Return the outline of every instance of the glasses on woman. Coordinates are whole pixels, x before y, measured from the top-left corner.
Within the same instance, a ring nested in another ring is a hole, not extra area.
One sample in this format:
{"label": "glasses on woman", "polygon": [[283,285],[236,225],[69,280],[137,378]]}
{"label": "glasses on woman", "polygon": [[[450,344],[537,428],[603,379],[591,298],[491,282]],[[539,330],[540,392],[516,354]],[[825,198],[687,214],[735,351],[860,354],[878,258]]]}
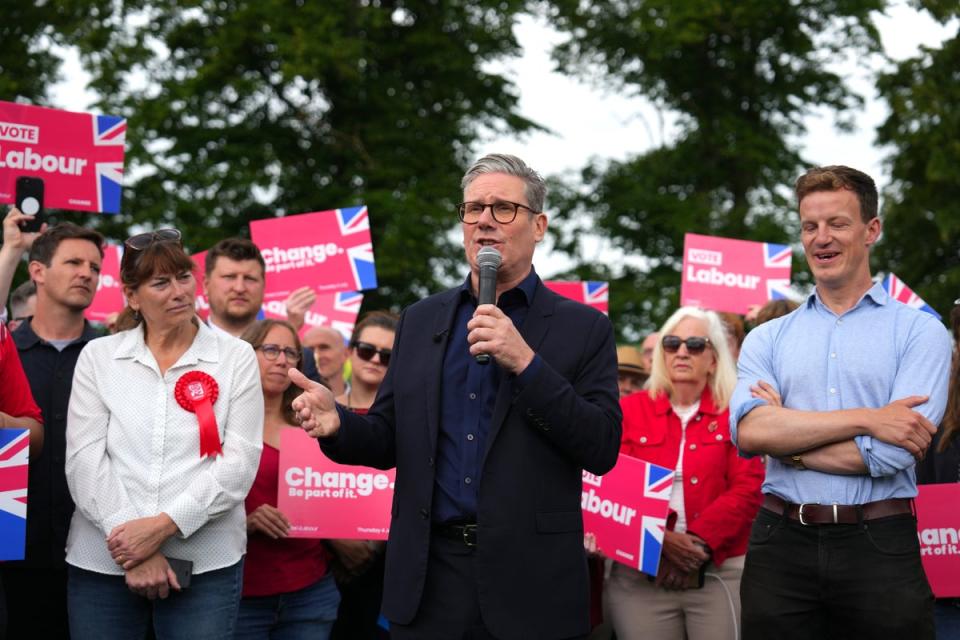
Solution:
{"label": "glasses on woman", "polygon": [[127,239],[124,244],[128,248],[140,251],[144,250],[156,242],[167,242],[174,241],[179,243],[181,240],[181,232],[173,228],[167,228],[143,233],[135,235]]}
{"label": "glasses on woman", "polygon": [[466,224],[477,224],[486,208],[489,207],[494,218],[499,224],[508,224],[513,222],[516,217],[519,208],[523,208],[529,211],[536,213],[533,209],[523,204],[507,201],[498,201],[493,203],[487,204],[479,202],[463,202],[458,205],[458,214],[461,221]]}
{"label": "glasses on woman", "polygon": [[276,360],[282,352],[287,362],[298,363],[302,354],[295,349],[290,347],[284,347],[274,344],[263,344],[256,348],[264,355],[267,360],[272,361]]}
{"label": "glasses on woman", "polygon": [[698,355],[702,353],[710,343],[709,338],[695,336],[682,339],[678,336],[674,335],[667,335],[662,338],[662,346],[665,352],[670,353],[676,353],[679,349],[681,344],[685,344],[688,352],[692,355]]}
{"label": "glasses on woman", "polygon": [[351,346],[359,357],[365,361],[371,361],[375,355],[379,355],[379,359],[381,364],[388,367],[392,352],[390,349],[378,349],[376,346],[369,343],[356,341],[352,343]]}

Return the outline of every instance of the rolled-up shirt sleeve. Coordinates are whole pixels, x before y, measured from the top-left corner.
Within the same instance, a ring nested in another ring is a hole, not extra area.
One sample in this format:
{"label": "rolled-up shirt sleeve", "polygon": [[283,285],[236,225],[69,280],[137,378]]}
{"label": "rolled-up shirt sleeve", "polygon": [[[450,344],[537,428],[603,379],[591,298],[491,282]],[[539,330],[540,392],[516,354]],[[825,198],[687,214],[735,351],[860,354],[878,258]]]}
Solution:
{"label": "rolled-up shirt sleeve", "polygon": [[[911,396],[928,396],[928,401],[913,408],[937,426],[942,419],[946,407],[952,350],[950,337],[943,325],[927,314],[920,314],[911,327],[896,376],[888,402],[894,401]],[[855,440],[871,477],[889,476],[913,466],[917,462],[912,454],[904,449],[869,436],[857,436]]]}

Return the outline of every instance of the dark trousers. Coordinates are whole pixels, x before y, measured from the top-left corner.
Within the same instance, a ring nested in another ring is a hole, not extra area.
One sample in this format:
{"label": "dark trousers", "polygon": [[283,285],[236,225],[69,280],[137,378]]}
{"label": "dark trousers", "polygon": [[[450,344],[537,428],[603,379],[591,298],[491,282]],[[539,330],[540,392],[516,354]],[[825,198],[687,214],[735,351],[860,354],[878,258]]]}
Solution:
{"label": "dark trousers", "polygon": [[848,525],[804,525],[761,508],[753,526],[741,583],[742,623],[742,640],[802,640],[852,640],[866,638],[873,640],[934,640],[933,597],[921,564],[916,521],[912,515],[900,515]]}
{"label": "dark trousers", "polygon": [[397,625],[391,621],[391,638],[398,640],[483,640],[494,638],[485,627],[481,616],[474,564],[474,550],[459,541],[433,535],[431,539],[426,579],[420,607],[414,620],[408,625]]}
{"label": "dark trousers", "polygon": [[340,602],[331,634],[331,640],[374,640],[387,637],[387,632],[378,625],[382,600],[385,559],[382,552],[370,567],[362,574],[337,583],[340,595]]}
{"label": "dark trousers", "polygon": [[69,626],[67,613],[67,574],[66,567],[59,569],[39,569],[7,565],[0,569],[6,595],[7,623],[7,639],[25,638],[64,639],[69,638]]}

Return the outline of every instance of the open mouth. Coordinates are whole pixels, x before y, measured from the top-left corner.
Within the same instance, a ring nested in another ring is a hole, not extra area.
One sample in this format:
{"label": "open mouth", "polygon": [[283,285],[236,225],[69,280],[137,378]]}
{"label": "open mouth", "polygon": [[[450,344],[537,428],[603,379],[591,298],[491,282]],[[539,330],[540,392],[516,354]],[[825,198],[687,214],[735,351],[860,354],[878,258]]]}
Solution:
{"label": "open mouth", "polygon": [[832,261],[840,255],[839,252],[819,252],[814,254],[814,258],[817,263],[823,264],[828,263]]}

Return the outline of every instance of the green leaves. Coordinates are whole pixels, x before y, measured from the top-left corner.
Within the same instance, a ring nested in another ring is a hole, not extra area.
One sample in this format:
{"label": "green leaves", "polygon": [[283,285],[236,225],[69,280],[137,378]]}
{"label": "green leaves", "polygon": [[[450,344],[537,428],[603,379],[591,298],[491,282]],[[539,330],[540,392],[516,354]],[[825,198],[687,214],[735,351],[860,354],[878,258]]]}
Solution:
{"label": "green leaves", "polygon": [[[633,266],[612,272],[613,316],[623,336],[636,336],[662,322],[678,303],[683,234],[689,232],[785,243],[797,237],[789,187],[803,167],[796,140],[805,131],[803,119],[814,106],[843,112],[862,103],[826,65],[838,51],[863,55],[879,50],[879,41],[868,14],[883,7],[883,0],[840,0],[813,2],[770,2],[755,0],[727,3],[710,0],[600,0],[587,3],[574,0],[543,2],[550,17],[569,37],[554,52],[560,70],[596,80],[597,76],[622,92],[645,96],[658,106],[679,113],[678,139],[626,161],[588,167],[582,173],[583,188],[570,190],[561,204],[561,220],[569,222],[585,215],[596,216],[597,232],[634,259]],[[560,233],[562,247],[572,243]]]}

